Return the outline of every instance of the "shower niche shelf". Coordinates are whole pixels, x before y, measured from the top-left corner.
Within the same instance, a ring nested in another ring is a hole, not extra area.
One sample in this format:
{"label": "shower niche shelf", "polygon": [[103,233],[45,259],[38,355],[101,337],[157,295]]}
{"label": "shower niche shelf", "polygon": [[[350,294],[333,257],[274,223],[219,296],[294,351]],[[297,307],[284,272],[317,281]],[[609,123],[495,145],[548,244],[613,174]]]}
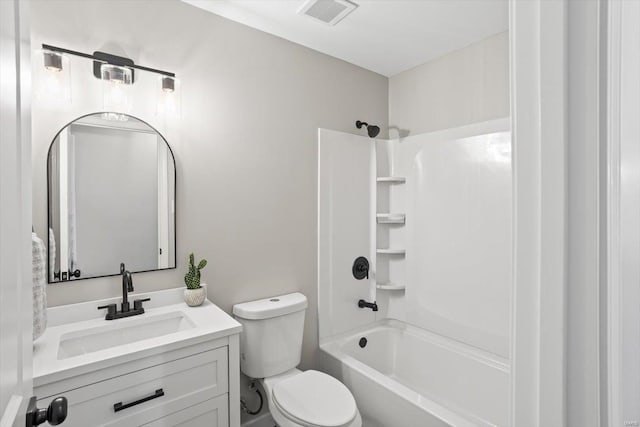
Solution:
{"label": "shower niche shelf", "polygon": [[377,249],[376,250],[377,254],[396,255],[400,255],[404,256],[407,250],[403,249],[383,248],[379,248]]}
{"label": "shower niche shelf", "polygon": [[407,182],[405,177],[391,176],[381,176],[376,178],[377,183],[403,183]]}
{"label": "shower niche shelf", "polygon": [[404,213],[377,213],[376,216],[377,223],[382,224],[404,224],[406,219]]}
{"label": "shower niche shelf", "polygon": [[381,283],[376,285],[376,288],[380,290],[397,291],[404,291],[405,289],[405,285],[399,285],[391,283]]}

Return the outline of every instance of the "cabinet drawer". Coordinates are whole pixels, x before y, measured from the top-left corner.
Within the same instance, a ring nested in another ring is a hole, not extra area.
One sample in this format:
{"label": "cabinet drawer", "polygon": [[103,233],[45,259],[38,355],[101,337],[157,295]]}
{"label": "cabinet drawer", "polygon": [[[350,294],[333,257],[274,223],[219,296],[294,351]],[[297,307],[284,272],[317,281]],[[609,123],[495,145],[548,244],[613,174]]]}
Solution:
{"label": "cabinet drawer", "polygon": [[[228,391],[228,347],[223,347],[144,369],[65,392],[69,404],[68,417],[64,425],[70,427],[76,426],[80,427],[106,425],[123,426],[139,426],[202,402],[224,394]],[[123,409],[116,411],[113,406],[120,402]],[[44,399],[38,403],[45,407],[50,399]]]}
{"label": "cabinet drawer", "polygon": [[229,425],[228,412],[228,394],[194,405],[163,418],[144,425],[144,427],[171,427],[175,426],[188,427],[226,427]]}

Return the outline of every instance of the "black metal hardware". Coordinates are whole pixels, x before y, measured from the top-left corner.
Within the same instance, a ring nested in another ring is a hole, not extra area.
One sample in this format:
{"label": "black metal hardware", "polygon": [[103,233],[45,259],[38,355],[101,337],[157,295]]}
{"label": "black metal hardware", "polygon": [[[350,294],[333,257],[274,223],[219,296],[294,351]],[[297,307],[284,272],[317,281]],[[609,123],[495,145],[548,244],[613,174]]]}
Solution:
{"label": "black metal hardware", "polygon": [[138,309],[131,309],[128,311],[124,312],[120,311],[116,311],[116,312],[112,314],[109,313],[105,316],[105,320],[114,320],[133,316],[138,315],[144,314],[144,310],[145,309],[142,308]]}
{"label": "black metal hardware", "polygon": [[125,264],[121,262],[120,266],[120,270],[122,275],[122,291],[123,295],[122,299],[121,310],[124,314],[130,310],[129,306],[128,297],[128,292],[133,292],[134,290],[133,283],[130,272],[126,270]]}
{"label": "black metal hardware", "polygon": [[115,304],[110,304],[103,306],[99,306],[98,309],[107,309],[107,313],[106,317],[110,317],[113,318],[117,311],[117,305]]}
{"label": "black metal hardware", "polygon": [[[170,77],[175,77],[175,73],[165,71],[135,64],[131,59],[97,51],[93,54],[89,54],[46,44],[42,44],[42,49],[63,53],[94,60],[94,76],[101,78],[100,70],[100,66],[104,63],[120,66],[124,66],[128,68],[146,71]],[[98,63],[97,68],[98,73],[96,75],[96,62]],[[133,80],[133,72],[132,74],[132,82]]]}
{"label": "black metal hardware", "polygon": [[369,308],[373,310],[374,312],[378,311],[378,307],[376,302],[370,303],[362,299],[361,298],[358,302],[358,307],[361,308]]}
{"label": "black metal hardware", "polygon": [[367,129],[367,131],[370,138],[374,138],[378,135],[380,131],[380,127],[375,125],[369,125],[368,123],[357,120],[356,123],[356,128],[361,129],[364,125]]}
{"label": "black metal hardware", "polygon": [[352,274],[357,280],[361,280],[365,278],[369,279],[369,263],[366,257],[359,256],[361,257],[356,258],[352,267]]}
{"label": "black metal hardware", "polygon": [[162,388],[156,390],[154,394],[126,404],[124,404],[121,402],[116,403],[113,405],[114,409],[114,412],[118,412],[125,409],[138,405],[157,398],[164,396],[164,392]]}
{"label": "black metal hardware", "polygon": [[367,338],[365,337],[361,337],[359,341],[359,345],[362,349],[363,348],[367,345]]}
{"label": "black metal hardware", "polygon": [[138,299],[134,300],[134,310],[141,310],[143,314],[144,313],[144,309],[142,305],[143,302],[146,302],[151,300],[151,298],[145,298],[143,299]]}
{"label": "black metal hardware", "polygon": [[[47,155],[47,203],[48,211],[51,212],[52,206],[51,187],[52,189],[51,174],[52,166],[51,162],[52,152],[54,148],[54,144],[64,129],[71,125],[75,121],[92,116],[96,114],[108,113],[108,111],[101,111],[103,112],[91,113],[81,116],[66,124],[54,137],[49,147]],[[171,147],[167,141],[158,130],[145,121],[137,117],[128,114],[126,115],[142,123],[153,130],[165,144],[171,156],[172,163],[174,166],[173,180],[174,198],[177,197],[178,180],[176,170],[176,166],[175,156]],[[138,270],[132,272],[134,273],[142,273],[154,271],[172,270],[177,268],[177,252],[173,250],[173,267],[169,267],[146,270]],[[61,281],[60,272],[54,272],[52,280],[50,273],[47,276],[47,283],[54,284]],[[111,277],[119,274],[102,274],[104,275],[82,277],[77,280],[85,280],[97,278]],[[48,45],[43,45],[43,48],[47,48],[65,53],[67,50]],[[178,218],[177,209],[173,216],[173,225],[174,231],[177,227],[177,220]],[[51,265],[51,258],[47,255],[47,272],[56,267]],[[51,216],[47,215],[47,229],[52,229]],[[47,248],[51,245],[55,243],[51,241],[51,235],[47,232]],[[176,233],[174,233],[173,242],[177,248],[177,240]],[[168,77],[174,73],[167,73]],[[91,54],[85,57],[90,58]]]}
{"label": "black metal hardware", "polygon": [[27,409],[25,420],[25,427],[35,427],[47,421],[50,425],[58,425],[64,422],[67,416],[68,410],[68,403],[66,397],[57,397],[51,401],[47,408],[39,409],[37,407],[37,398],[34,396],[30,398]]}
{"label": "black metal hardware", "polygon": [[102,64],[107,64],[119,66],[131,69],[131,83],[135,83],[135,72],[133,68],[135,68],[134,61],[128,58],[114,55],[105,52],[95,51],[93,54],[94,61],[93,62],[93,76],[99,79],[102,79],[101,68]]}
{"label": "black metal hardware", "polygon": [[62,281],[71,280],[72,277],[80,278],[81,274],[81,270],[77,269],[72,272],[70,270],[66,272],[54,272],[54,279],[57,279]]}
{"label": "black metal hardware", "polygon": [[123,294],[121,306],[121,310],[117,312],[117,308],[116,304],[112,304],[100,307],[97,307],[100,309],[107,308],[108,310],[104,320],[113,320],[143,314],[145,311],[142,305],[143,302],[150,301],[150,298],[140,299],[134,300],[133,309],[130,306],[128,299],[128,292],[134,291],[133,283],[131,273],[127,271],[124,263],[120,263],[120,271],[122,275],[122,290]]}

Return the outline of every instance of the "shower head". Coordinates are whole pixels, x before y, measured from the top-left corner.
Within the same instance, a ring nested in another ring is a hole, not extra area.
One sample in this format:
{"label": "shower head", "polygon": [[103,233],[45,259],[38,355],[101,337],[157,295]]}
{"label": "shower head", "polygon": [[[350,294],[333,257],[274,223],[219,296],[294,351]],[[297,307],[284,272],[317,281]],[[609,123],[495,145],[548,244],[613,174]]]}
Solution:
{"label": "shower head", "polygon": [[374,138],[378,135],[380,131],[380,127],[375,125],[370,125],[365,122],[359,120],[357,121],[356,122],[356,127],[361,130],[362,126],[366,126],[368,134],[370,138]]}

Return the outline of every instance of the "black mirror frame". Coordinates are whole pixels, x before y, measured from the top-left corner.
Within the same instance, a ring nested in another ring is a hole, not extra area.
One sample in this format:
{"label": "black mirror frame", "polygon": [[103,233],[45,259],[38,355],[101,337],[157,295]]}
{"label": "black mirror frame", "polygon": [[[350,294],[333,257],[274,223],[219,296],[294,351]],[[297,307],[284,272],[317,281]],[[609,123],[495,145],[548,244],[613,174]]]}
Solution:
{"label": "black mirror frame", "polygon": [[46,268],[47,284],[54,284],[65,283],[108,277],[119,276],[119,273],[87,277],[79,277],[73,279],[52,281],[50,274],[50,257],[49,252],[50,244],[51,214],[50,216],[51,203],[50,188],[51,190],[50,175],[50,158],[52,148],[56,140],[62,131],[77,121],[86,117],[104,114],[122,114],[132,118],[144,124],[154,131],[159,135],[166,145],[172,158],[174,167],[174,213],[173,217],[174,221],[174,260],[173,267],[162,268],[147,270],[133,271],[130,273],[140,273],[177,269],[177,246],[178,242],[177,235],[177,213],[178,215],[177,202],[178,193],[177,186],[177,166],[175,156],[171,147],[165,137],[155,128],[145,121],[135,116],[128,114],[103,111],[99,111],[83,115],[76,118],[62,127],[54,136],[48,148],[46,160],[47,190],[47,228],[46,232],[47,236],[46,240],[47,242],[46,250],[47,256]]}

